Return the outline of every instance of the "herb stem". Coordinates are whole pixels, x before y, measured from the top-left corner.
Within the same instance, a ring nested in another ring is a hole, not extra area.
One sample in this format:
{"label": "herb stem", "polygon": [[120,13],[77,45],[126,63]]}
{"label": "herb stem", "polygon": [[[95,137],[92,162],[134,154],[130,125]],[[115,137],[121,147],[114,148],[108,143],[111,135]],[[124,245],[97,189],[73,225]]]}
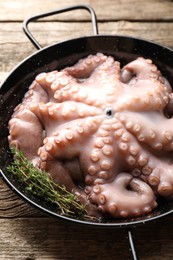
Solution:
{"label": "herb stem", "polygon": [[11,150],[14,156],[14,161],[7,167],[7,171],[11,173],[17,177],[19,181],[25,185],[26,189],[35,195],[58,206],[60,214],[70,215],[84,217],[86,213],[85,205],[78,201],[76,196],[72,193],[66,190],[65,186],[61,186],[54,183],[52,179],[46,171],[43,171],[35,167],[25,156],[22,151],[15,148],[12,148]]}

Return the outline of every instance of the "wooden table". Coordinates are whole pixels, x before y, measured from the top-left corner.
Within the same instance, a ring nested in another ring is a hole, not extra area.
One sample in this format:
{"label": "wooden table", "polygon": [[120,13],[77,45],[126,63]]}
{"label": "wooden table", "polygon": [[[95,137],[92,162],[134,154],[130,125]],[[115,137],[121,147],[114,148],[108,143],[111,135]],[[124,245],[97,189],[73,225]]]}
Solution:
{"label": "wooden table", "polygon": [[[46,215],[29,205],[18,197],[14,192],[9,189],[2,179],[0,179],[0,260],[44,260],[88,259],[109,260],[114,259],[118,260],[131,259],[130,255],[126,230],[118,230],[90,228],[63,222],[63,221]],[[95,9],[99,23],[99,31],[103,34],[120,34],[143,37],[173,48],[173,2],[170,0],[124,0],[120,1],[112,0],[102,0],[98,1],[90,0],[86,0],[85,3],[90,5]],[[36,51],[32,44],[30,43],[22,31],[22,20],[29,16],[74,4],[81,4],[80,0],[73,1],[69,0],[65,2],[58,0],[47,1],[43,0],[26,1],[16,0],[0,0],[0,82],[7,76],[11,69],[26,57]],[[142,225],[134,229],[136,248],[140,259],[147,260],[173,260],[173,216],[170,215],[153,223]],[[87,13],[77,11],[72,14],[51,17],[32,25],[31,27],[34,34],[43,46],[63,40],[91,34],[91,27]]]}

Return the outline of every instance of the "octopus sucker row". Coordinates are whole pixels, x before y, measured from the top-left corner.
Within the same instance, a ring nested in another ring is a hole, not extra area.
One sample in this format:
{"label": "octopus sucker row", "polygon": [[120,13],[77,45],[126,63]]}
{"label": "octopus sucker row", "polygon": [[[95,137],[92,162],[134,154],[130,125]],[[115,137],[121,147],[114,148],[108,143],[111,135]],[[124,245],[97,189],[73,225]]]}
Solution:
{"label": "octopus sucker row", "polygon": [[69,102],[58,103],[54,103],[50,102],[45,104],[43,103],[33,103],[27,106],[27,108],[37,116],[40,120],[44,121],[44,120],[48,121],[52,120],[56,121],[57,120],[62,120],[60,121],[71,119],[69,120],[74,120],[80,118],[93,117],[93,115],[100,115],[101,111],[93,106],[88,106],[84,104],[79,104],[75,102],[71,101],[67,101]]}
{"label": "octopus sucker row", "polygon": [[[97,148],[93,149],[90,155],[90,163],[88,167],[88,174],[92,176],[97,176],[99,180],[100,179],[107,179],[113,174],[110,174],[113,166],[113,151],[111,146],[105,145],[101,148]],[[97,179],[93,180],[96,181]]]}
{"label": "octopus sucker row", "polygon": [[[161,75],[160,71],[157,68],[152,62],[151,60],[145,59],[143,57],[139,57],[139,58],[135,60],[124,66],[122,76],[122,80],[126,82],[126,84],[128,79],[128,82],[130,78],[130,81],[132,76],[136,75],[141,79],[146,79],[151,78],[158,79]],[[128,78],[127,76],[127,80],[124,76],[123,78],[123,73],[129,73]]]}
{"label": "octopus sucker row", "polygon": [[[173,93],[169,83],[151,60],[140,57],[121,68],[121,64],[114,57],[105,55],[100,52],[81,59],[75,64],[59,71],[45,72],[40,73],[31,84],[22,101],[14,110],[12,117],[9,122],[9,145],[22,150],[35,166],[48,171],[54,181],[64,185],[78,196],[79,200],[87,204],[88,215],[107,216],[122,218],[139,216],[150,212],[157,207],[157,197],[162,196],[168,199],[173,198],[173,170],[172,166],[173,136]],[[76,180],[83,184],[80,188],[76,185]]]}
{"label": "octopus sucker row", "polygon": [[[148,213],[158,205],[155,201],[155,196],[150,187],[145,183],[140,180],[133,178],[127,173],[120,173],[114,181],[102,185],[98,184],[95,185],[90,193],[90,199],[94,202],[98,204],[100,208],[103,212],[109,212],[110,215],[114,217],[123,217],[138,216],[142,214]],[[126,203],[120,203],[120,201],[124,199],[127,195],[129,199],[133,205],[133,207],[129,207]],[[111,201],[111,192],[114,190],[117,194],[115,201]],[[122,190],[129,186],[133,190],[125,190],[124,198],[122,198]],[[143,208],[141,208],[141,202],[143,202]]]}
{"label": "octopus sucker row", "polygon": [[[139,114],[135,113],[131,112],[132,113],[127,113],[123,112],[123,120],[121,120],[122,118],[120,118],[121,121],[129,132],[133,134],[139,141],[140,142],[145,143],[155,150],[162,150],[160,149],[168,150],[172,150],[173,148],[173,134],[171,129],[171,125],[172,119],[167,120],[167,119],[163,117],[163,124],[160,126],[161,130],[161,132],[156,123],[159,116],[160,119],[160,115],[156,112],[150,113],[151,117],[149,117],[147,113]],[[153,117],[155,117],[155,121],[153,123]],[[143,124],[139,123],[142,119]],[[144,126],[149,125],[150,127],[145,128],[147,127]]]}
{"label": "octopus sucker row", "polygon": [[162,196],[166,197],[172,195],[173,189],[173,182],[172,178],[173,170],[172,165],[168,165],[165,169],[164,166],[162,166],[158,165],[152,172],[149,176],[148,181],[150,185],[157,188],[157,192]]}
{"label": "octopus sucker row", "polygon": [[[129,132],[125,131],[125,127],[120,121],[116,124],[113,124],[112,127],[114,131],[113,134],[115,140],[118,145],[119,151],[123,156],[126,163],[131,167],[131,166],[140,167],[140,168],[146,165],[148,161],[148,157],[145,152],[141,153],[141,145],[137,144],[136,141],[135,137]],[[140,129],[140,127],[136,125],[137,126],[134,126],[138,132]]]}
{"label": "octopus sucker row", "polygon": [[[51,158],[62,158],[60,159],[66,158],[70,159],[74,158],[78,156],[80,152],[80,145],[83,143],[85,143],[86,135],[90,135],[94,133],[97,129],[97,125],[91,116],[91,118],[88,117],[85,121],[81,119],[82,120],[74,120],[75,123],[68,125],[61,131],[61,127],[60,129],[54,129],[53,135],[49,137],[47,137],[43,140],[44,146],[39,149],[39,155],[42,161],[45,161]],[[78,141],[80,144],[79,146]]]}
{"label": "octopus sucker row", "polygon": [[[169,99],[167,95],[160,96],[158,92],[157,97],[155,93],[153,95],[150,90],[146,96],[146,89],[143,94],[141,90],[142,89],[136,89],[134,96],[125,95],[122,100],[120,97],[117,107],[118,111],[123,111],[124,107],[125,103],[126,104],[126,108],[131,111],[137,111],[135,110],[143,111],[147,111],[151,109],[151,105],[153,109],[161,111],[167,104]],[[144,95],[144,97],[141,101],[140,95]],[[152,85],[150,84],[151,85],[150,88],[152,88]],[[147,86],[147,83],[146,84]]]}
{"label": "octopus sucker row", "polygon": [[79,78],[88,78],[90,75],[98,66],[99,65],[103,63],[107,60],[107,57],[101,53],[99,53],[95,55],[90,55],[86,58],[79,60],[80,61],[76,64],[74,66],[65,68],[65,72],[66,71],[71,75],[74,77]]}

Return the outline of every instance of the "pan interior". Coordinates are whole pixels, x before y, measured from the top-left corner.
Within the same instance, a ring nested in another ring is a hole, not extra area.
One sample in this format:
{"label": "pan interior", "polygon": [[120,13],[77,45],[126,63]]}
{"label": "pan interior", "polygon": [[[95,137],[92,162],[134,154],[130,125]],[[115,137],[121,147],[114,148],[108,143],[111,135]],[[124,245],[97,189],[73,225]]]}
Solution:
{"label": "pan interior", "polygon": [[24,94],[35,77],[38,73],[51,71],[57,69],[59,70],[67,66],[73,65],[75,63],[81,58],[85,57],[90,54],[95,54],[98,52],[113,56],[123,65],[135,59],[140,56],[152,59],[161,71],[163,75],[167,78],[173,87],[173,65],[172,67],[173,54],[172,50],[154,43],[140,39],[120,36],[99,35],[97,36],[85,37],[74,39],[49,46],[43,49],[22,61],[10,74],[6,80],[3,83],[0,89],[0,145],[1,173],[6,181],[16,192],[33,205],[52,215],[76,222],[88,224],[106,226],[125,227],[128,225],[134,225],[143,223],[155,219],[173,212],[173,202],[167,202],[164,200],[160,200],[157,209],[151,213],[139,218],[127,219],[110,219],[105,222],[99,222],[69,218],[59,215],[57,208],[28,193],[22,185],[11,175],[6,170],[6,166],[10,163],[11,159],[9,149],[7,135],[8,137],[8,122],[16,105],[20,103]]}

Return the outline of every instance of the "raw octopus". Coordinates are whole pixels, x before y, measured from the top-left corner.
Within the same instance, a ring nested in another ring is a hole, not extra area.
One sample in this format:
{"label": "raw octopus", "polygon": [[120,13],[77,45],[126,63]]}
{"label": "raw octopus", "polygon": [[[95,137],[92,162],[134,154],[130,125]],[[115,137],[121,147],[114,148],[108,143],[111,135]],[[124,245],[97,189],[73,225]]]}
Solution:
{"label": "raw octopus", "polygon": [[95,55],[91,55],[78,61],[74,66],[64,68],[60,71],[54,71],[37,75],[24,97],[22,102],[16,108],[9,122],[9,144],[18,148],[32,161],[35,166],[47,171],[56,183],[65,185],[68,190],[73,192],[86,206],[89,215],[120,217],[133,217],[142,215],[150,212],[157,207],[157,197],[162,196],[168,199],[172,198],[173,190],[173,168],[172,164],[173,146],[173,100],[171,86],[151,60],[140,57],[121,68],[119,62],[113,57],[98,53]]}

